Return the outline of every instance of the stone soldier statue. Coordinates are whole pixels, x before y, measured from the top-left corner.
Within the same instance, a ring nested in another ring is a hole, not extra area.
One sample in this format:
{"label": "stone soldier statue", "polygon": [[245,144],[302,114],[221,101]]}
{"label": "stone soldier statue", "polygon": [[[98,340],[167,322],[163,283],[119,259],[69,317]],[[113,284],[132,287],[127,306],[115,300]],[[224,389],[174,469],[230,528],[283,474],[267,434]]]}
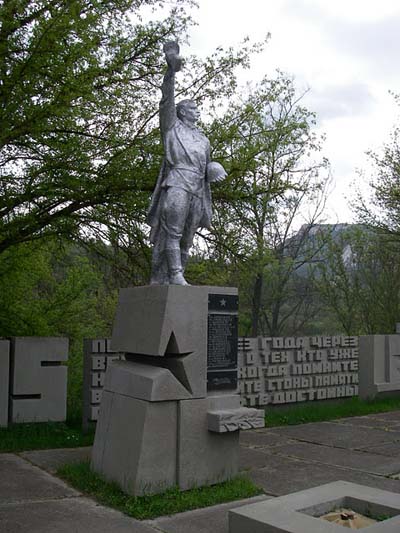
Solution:
{"label": "stone soldier statue", "polygon": [[150,239],[154,246],[152,260],[151,284],[168,284],[187,285],[184,275],[184,270],[195,233],[201,227],[209,228],[211,223],[211,201],[210,182],[221,181],[227,174],[218,162],[210,162],[210,145],[208,139],[195,125],[199,117],[199,111],[194,100],[184,100],[175,105],[174,93],[175,87],[175,73],[181,69],[182,63],[177,43],[171,42],[164,45],[164,50],[168,67],[162,85],[162,97],[159,108],[160,128],[165,155],[158,180],[153,194],[147,220],[151,228]]}

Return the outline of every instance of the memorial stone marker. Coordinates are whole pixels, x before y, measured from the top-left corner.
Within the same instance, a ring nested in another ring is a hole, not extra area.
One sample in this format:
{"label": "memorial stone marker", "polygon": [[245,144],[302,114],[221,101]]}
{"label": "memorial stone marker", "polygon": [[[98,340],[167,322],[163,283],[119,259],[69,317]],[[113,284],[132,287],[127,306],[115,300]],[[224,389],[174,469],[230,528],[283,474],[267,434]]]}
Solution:
{"label": "memorial stone marker", "polygon": [[111,350],[111,339],[85,339],[84,344],[83,383],[83,398],[82,427],[84,432],[88,431],[91,424],[97,422],[105,379],[105,374],[109,363],[113,360],[123,360],[124,356]]}
{"label": "memorial stone marker", "polygon": [[8,339],[0,339],[0,426],[6,426],[10,423],[60,421],[66,420],[67,367],[61,364],[68,360],[68,339],[64,338],[44,337],[12,337]]}
{"label": "memorial stone marker", "polygon": [[264,426],[264,411],[241,408],[237,390],[237,289],[216,287],[191,287],[184,278],[184,270],[196,231],[201,227],[210,228],[212,214],[210,183],[222,180],[227,175],[221,165],[210,160],[210,142],[196,126],[200,114],[194,101],[184,100],[175,105],[175,75],[183,66],[177,43],[170,42],[163,45],[167,66],[162,85],[162,97],[159,108],[160,128],[164,150],[164,159],[152,198],[147,221],[151,228],[150,239],[153,245],[151,281],[149,286],[121,290],[112,336],[112,349],[125,354],[126,361],[114,361],[107,370],[92,456],[92,468],[131,494],[156,493],[173,486],[185,489],[226,480],[238,472],[238,429]]}
{"label": "memorial stone marker", "polygon": [[[92,468],[110,480],[117,482],[124,491],[134,495],[159,492],[176,485],[183,489],[219,482],[234,476],[238,470],[238,430],[264,426],[264,410],[241,408],[233,374],[237,371],[234,339],[237,298],[237,289],[216,287],[196,287],[173,285],[153,285],[121,290],[112,337],[112,349],[125,353],[126,361],[114,361],[108,366],[92,456]],[[208,330],[209,312],[214,325],[217,316],[223,318],[215,328]],[[227,312],[220,312],[224,301],[232,304]],[[207,375],[209,375],[209,389],[207,392]]]}
{"label": "memorial stone marker", "polygon": [[67,366],[60,364],[68,360],[68,347],[69,343],[67,338],[43,337],[13,337],[11,350],[12,372],[12,378],[10,384],[10,417],[12,422],[31,422],[62,421],[66,420],[67,372]]}
{"label": "memorial stone marker", "polygon": [[239,387],[243,405],[254,406],[264,406],[270,404],[283,404],[317,400],[334,399],[358,395],[358,366],[359,362],[358,337],[342,336],[278,337],[239,338]]}

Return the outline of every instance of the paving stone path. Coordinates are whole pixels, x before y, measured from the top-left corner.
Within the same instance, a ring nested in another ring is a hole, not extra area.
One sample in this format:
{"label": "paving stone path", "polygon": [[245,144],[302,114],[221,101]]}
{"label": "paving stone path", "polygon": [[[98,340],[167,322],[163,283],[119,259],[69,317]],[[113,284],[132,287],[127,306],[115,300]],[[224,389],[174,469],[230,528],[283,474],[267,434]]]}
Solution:
{"label": "paving stone path", "polygon": [[[394,492],[400,494],[400,410],[390,412],[333,421],[242,432],[240,466],[256,483],[264,489],[266,495],[252,499],[256,501],[301,490],[337,480],[349,481]],[[26,452],[18,454],[0,453],[0,533],[110,533],[156,533],[228,533],[227,510],[250,501],[226,504],[146,521],[137,521],[113,510],[97,504],[70,487],[54,475],[59,466],[68,462],[80,461],[90,456],[90,447],[65,450],[50,450]]]}

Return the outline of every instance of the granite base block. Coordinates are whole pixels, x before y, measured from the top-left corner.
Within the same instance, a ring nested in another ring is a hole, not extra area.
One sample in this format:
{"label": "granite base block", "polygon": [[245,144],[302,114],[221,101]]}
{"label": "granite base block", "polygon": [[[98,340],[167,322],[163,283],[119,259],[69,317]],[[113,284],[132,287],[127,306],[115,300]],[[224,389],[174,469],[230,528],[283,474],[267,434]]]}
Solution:
{"label": "granite base block", "polygon": [[209,404],[208,399],[184,400],[179,402],[179,431],[178,440],[179,452],[178,475],[178,485],[183,491],[194,487],[213,484],[225,481],[238,474],[239,448],[239,432],[219,434],[208,431],[208,424],[207,415]]}
{"label": "granite base block", "polygon": [[133,495],[139,495],[162,492],[176,483],[176,455],[177,409],[176,402],[149,402],[110,392],[104,391],[99,419],[93,448],[91,465],[93,470],[100,474],[108,480],[116,482],[124,492]]}

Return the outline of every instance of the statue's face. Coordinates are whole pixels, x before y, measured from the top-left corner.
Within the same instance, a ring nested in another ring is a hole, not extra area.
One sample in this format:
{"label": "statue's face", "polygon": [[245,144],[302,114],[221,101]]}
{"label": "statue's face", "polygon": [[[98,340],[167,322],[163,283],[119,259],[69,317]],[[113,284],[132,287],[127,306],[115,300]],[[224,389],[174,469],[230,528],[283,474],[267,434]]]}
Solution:
{"label": "statue's face", "polygon": [[200,112],[195,102],[190,102],[186,104],[185,105],[181,111],[182,115],[188,122],[195,123],[199,120],[200,116]]}

